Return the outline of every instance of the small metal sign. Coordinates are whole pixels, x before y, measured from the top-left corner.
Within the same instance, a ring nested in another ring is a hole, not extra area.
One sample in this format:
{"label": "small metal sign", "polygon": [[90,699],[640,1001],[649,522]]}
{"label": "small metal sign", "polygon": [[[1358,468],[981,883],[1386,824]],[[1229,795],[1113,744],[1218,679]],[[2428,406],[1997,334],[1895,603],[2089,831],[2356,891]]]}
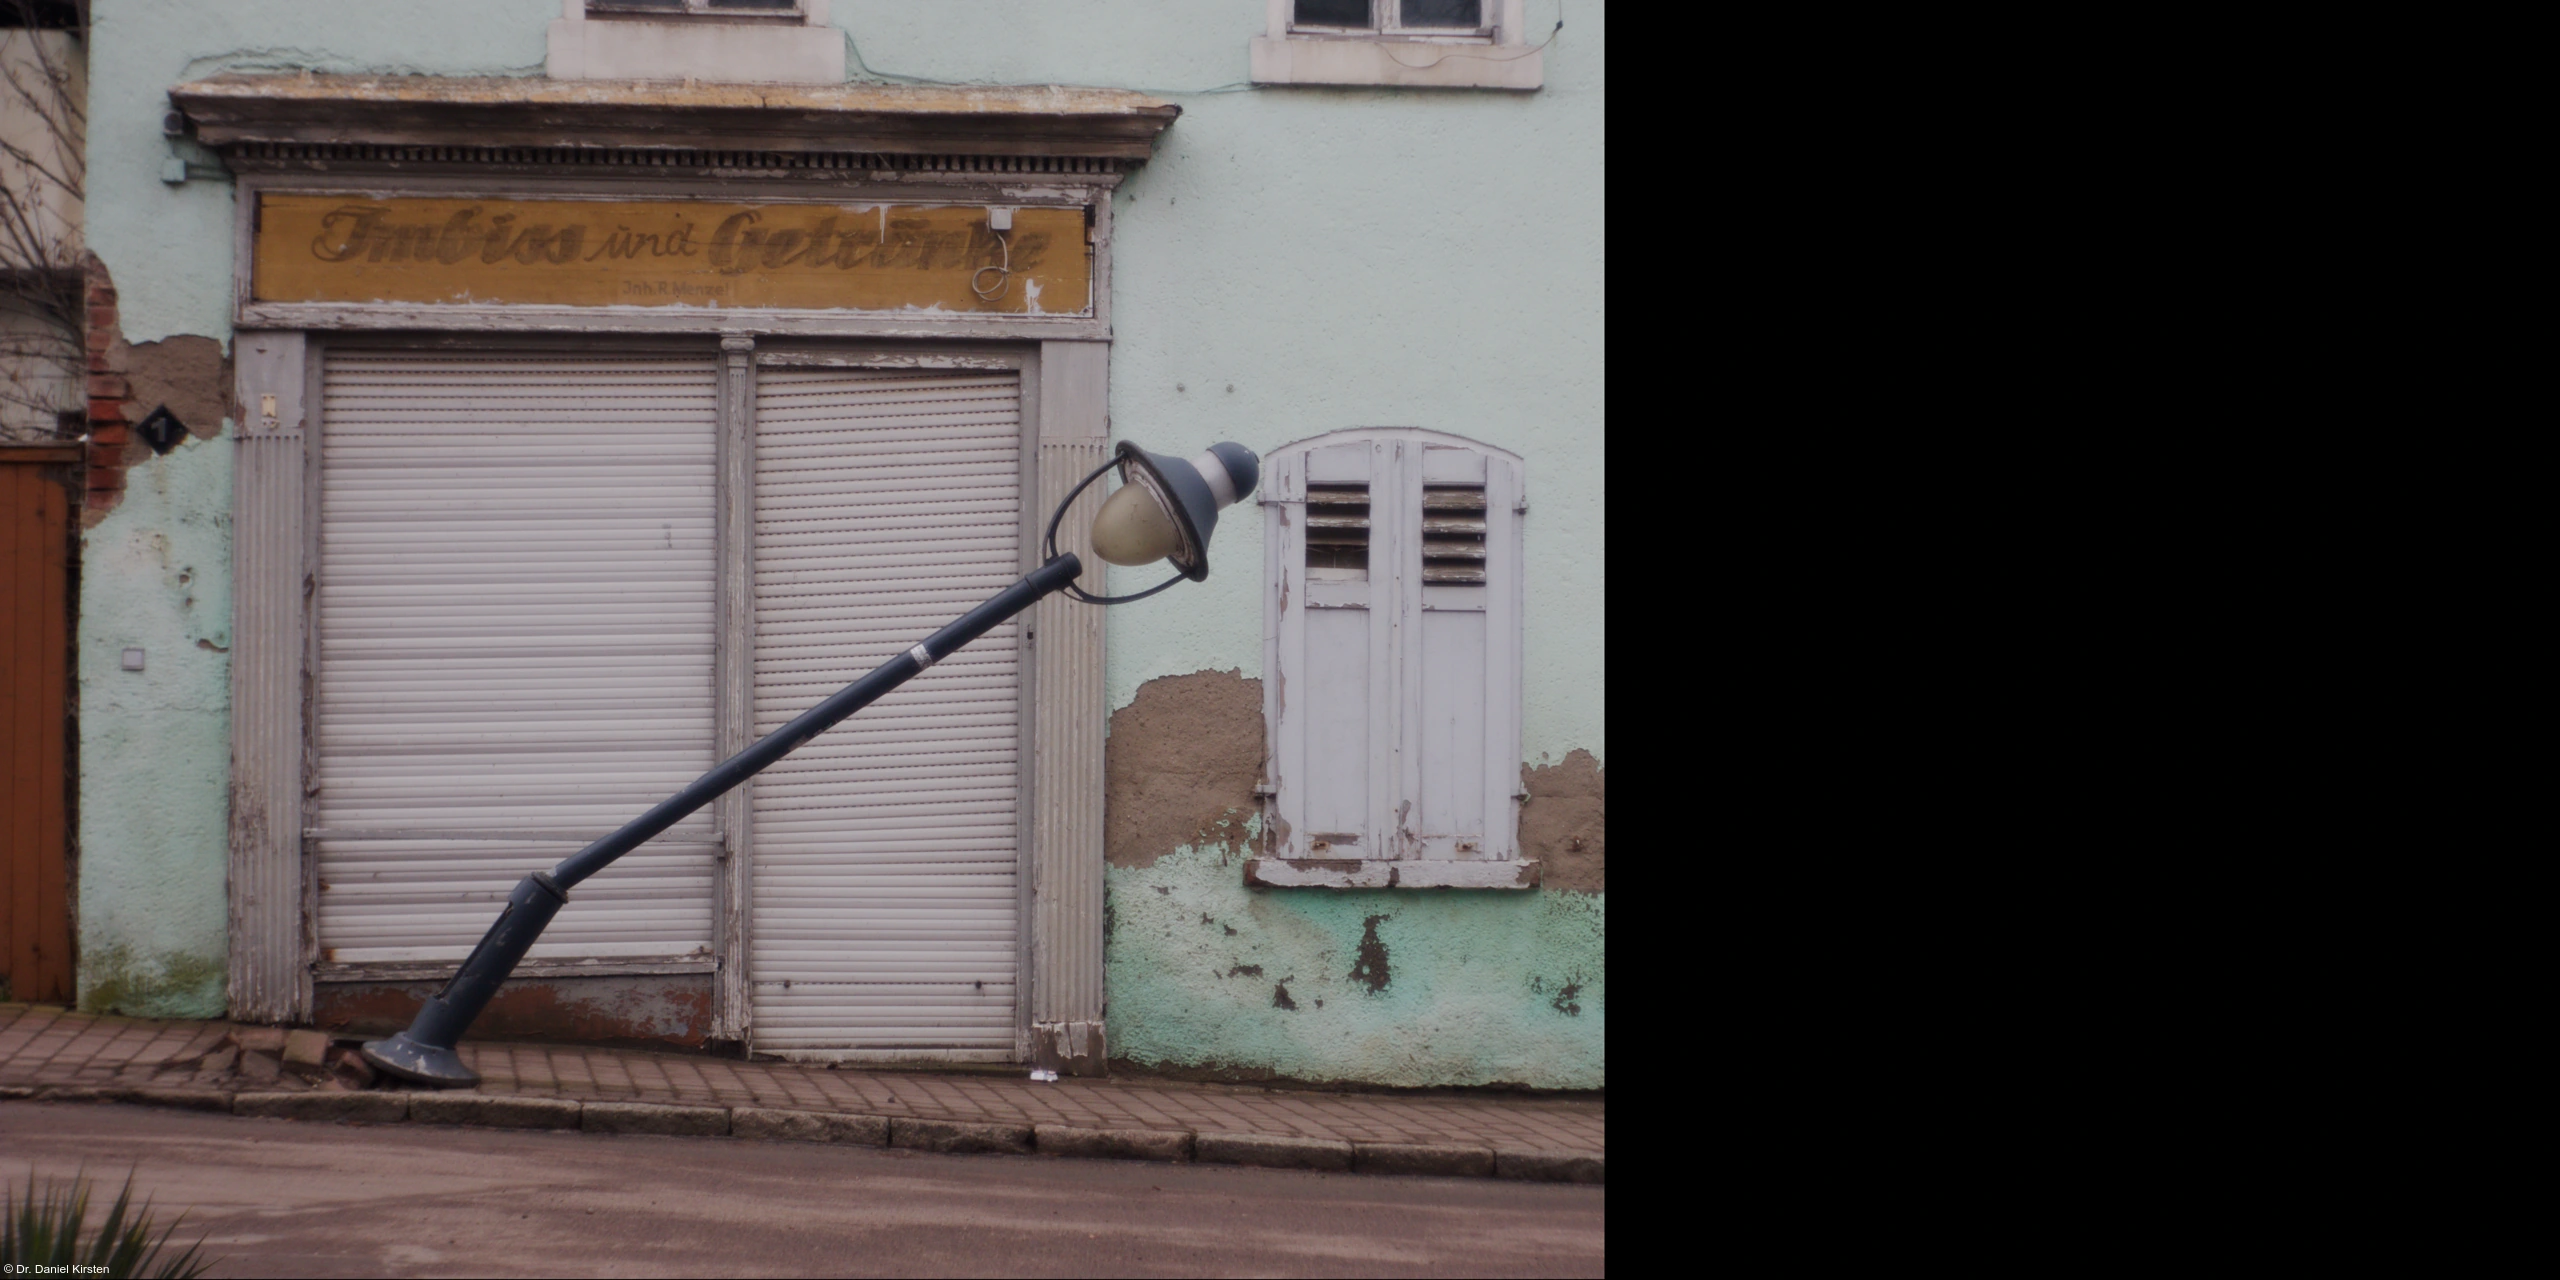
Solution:
{"label": "small metal sign", "polygon": [[186,426],[163,404],[157,408],[136,427],[137,434],[158,453],[165,455],[187,435]]}

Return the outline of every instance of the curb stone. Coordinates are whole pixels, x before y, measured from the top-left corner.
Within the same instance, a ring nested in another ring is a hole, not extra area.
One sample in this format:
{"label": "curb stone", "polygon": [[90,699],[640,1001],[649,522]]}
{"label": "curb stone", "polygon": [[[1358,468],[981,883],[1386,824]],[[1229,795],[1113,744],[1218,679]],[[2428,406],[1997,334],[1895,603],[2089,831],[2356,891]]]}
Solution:
{"label": "curb stone", "polygon": [[1354,1170],[1361,1173],[1484,1177],[1491,1177],[1495,1170],[1495,1152],[1489,1147],[1458,1145],[1380,1143],[1355,1143]]}
{"label": "curb stone", "polygon": [[231,1112],[235,1106],[232,1092],[208,1088],[170,1087],[139,1087],[130,1091],[131,1095],[127,1100],[134,1104],[216,1112]]}
{"label": "curb stone", "polygon": [[1043,1123],[1034,1127],[1037,1151],[1044,1155],[1185,1162],[1192,1158],[1193,1135],[1189,1131],[1141,1129],[1101,1129]]}
{"label": "curb stone", "polygon": [[795,1111],[785,1109],[739,1106],[730,1110],[730,1129],[733,1136],[749,1139],[820,1142],[881,1147],[889,1144],[889,1120],[877,1116]]}
{"label": "curb stone", "polygon": [[990,1153],[1027,1154],[1033,1150],[1033,1130],[1031,1126],[913,1119],[896,1116],[889,1121],[889,1146],[944,1153]]}
{"label": "curb stone", "polygon": [[460,1093],[409,1093],[409,1118],[415,1122],[494,1127],[546,1129],[578,1129],[582,1104],[574,1100]]}
{"label": "curb stone", "polygon": [[630,1102],[590,1102],[582,1104],[579,1127],[588,1132],[685,1136],[723,1136],[731,1131],[729,1111],[719,1107]]}
{"label": "curb stone", "polygon": [[270,1117],[297,1120],[396,1123],[411,1116],[411,1098],[401,1093],[332,1092],[242,1092],[234,1096],[232,1110],[236,1115]]}
{"label": "curb stone", "polygon": [[1605,1185],[1605,1155],[1570,1152],[1497,1150],[1493,1172],[1496,1178],[1565,1182]]}
{"label": "curb stone", "polygon": [[1204,1132],[1195,1136],[1195,1160],[1205,1163],[1225,1163],[1258,1167],[1345,1171],[1351,1170],[1355,1151],[1349,1142],[1311,1138]]}

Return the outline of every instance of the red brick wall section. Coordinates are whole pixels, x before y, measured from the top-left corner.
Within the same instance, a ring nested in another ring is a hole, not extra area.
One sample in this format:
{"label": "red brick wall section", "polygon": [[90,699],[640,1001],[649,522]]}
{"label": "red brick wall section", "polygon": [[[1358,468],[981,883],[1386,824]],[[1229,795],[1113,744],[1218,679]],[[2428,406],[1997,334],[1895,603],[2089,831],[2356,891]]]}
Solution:
{"label": "red brick wall section", "polygon": [[85,255],[87,391],[89,444],[86,489],[82,515],[83,526],[94,525],[119,500],[124,486],[128,447],[133,443],[123,404],[128,388],[124,371],[114,366],[112,354],[121,343],[116,290],[104,265],[93,253]]}

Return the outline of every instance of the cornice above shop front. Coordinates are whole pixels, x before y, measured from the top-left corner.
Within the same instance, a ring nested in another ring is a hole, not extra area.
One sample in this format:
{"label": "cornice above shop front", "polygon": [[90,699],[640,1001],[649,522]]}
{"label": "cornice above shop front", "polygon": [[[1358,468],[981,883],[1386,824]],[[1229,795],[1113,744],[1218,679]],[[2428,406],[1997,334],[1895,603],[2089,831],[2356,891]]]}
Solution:
{"label": "cornice above shop front", "polygon": [[262,144],[333,147],[524,148],[578,151],[740,151],[776,155],[850,155],[1015,158],[1084,162],[1115,170],[1150,157],[1155,141],[1181,112],[1175,104],[1126,90],[1057,86],[701,85],[506,78],[232,74],[176,85],[168,94],[197,140],[230,153]]}

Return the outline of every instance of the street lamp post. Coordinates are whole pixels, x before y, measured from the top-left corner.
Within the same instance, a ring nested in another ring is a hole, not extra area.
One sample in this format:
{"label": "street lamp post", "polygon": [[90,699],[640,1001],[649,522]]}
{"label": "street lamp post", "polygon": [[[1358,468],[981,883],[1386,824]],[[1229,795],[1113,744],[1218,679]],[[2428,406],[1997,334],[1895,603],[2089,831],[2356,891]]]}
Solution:
{"label": "street lamp post", "polygon": [[[471,1087],[480,1081],[455,1050],[460,1039],[568,899],[569,890],[816,736],[1053,592],[1102,606],[1133,601],[1207,574],[1206,548],[1220,510],[1253,491],[1258,481],[1258,458],[1239,444],[1219,444],[1191,460],[1153,454],[1125,441],[1058,504],[1044,539],[1048,560],[1021,579],[719,765],[648,811],[544,872],[533,872],[515,887],[500,915],[443,989],[425,1003],[405,1032],[363,1044],[362,1057],[390,1076],[436,1087]],[[1124,482],[1096,515],[1091,536],[1096,553],[1111,563],[1136,566],[1169,559],[1177,575],[1151,589],[1125,596],[1093,595],[1075,585],[1083,566],[1076,555],[1056,552],[1056,532],[1065,512],[1082,491],[1116,466]]]}

